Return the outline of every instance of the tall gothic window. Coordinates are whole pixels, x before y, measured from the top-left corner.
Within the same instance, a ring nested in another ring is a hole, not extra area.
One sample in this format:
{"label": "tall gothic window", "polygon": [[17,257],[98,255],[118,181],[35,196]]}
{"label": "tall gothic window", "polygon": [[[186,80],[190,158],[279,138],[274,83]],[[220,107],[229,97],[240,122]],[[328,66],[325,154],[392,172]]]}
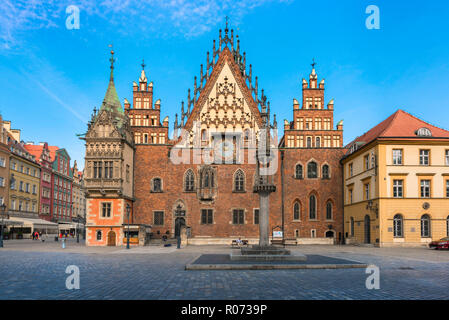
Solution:
{"label": "tall gothic window", "polygon": [[403,218],[401,214],[397,214],[394,216],[393,223],[393,229],[394,237],[403,237]]}
{"label": "tall gothic window", "polygon": [[186,173],[185,176],[185,191],[191,192],[189,191],[194,191],[194,181],[195,179],[193,171],[189,169]]}
{"label": "tall gothic window", "polygon": [[298,179],[302,179],[303,177],[303,168],[301,164],[297,164],[295,167],[295,178]]}
{"label": "tall gothic window", "polygon": [[431,233],[431,220],[429,216],[430,215],[424,214],[421,218],[421,237],[425,238],[426,237],[430,237]]}
{"label": "tall gothic window", "polygon": [[205,188],[211,188],[215,186],[214,175],[213,169],[208,167],[209,168],[204,168],[200,173],[200,187]]}
{"label": "tall gothic window", "polygon": [[307,177],[310,178],[317,178],[318,174],[317,173],[317,163],[313,161],[312,161],[308,163],[307,168]]}
{"label": "tall gothic window", "polygon": [[331,201],[328,201],[326,205],[326,219],[328,220],[332,220],[333,218],[333,209]]}
{"label": "tall gothic window", "polygon": [[327,165],[323,165],[322,170],[322,178],[325,179],[329,179],[330,175],[329,174],[329,166]]}
{"label": "tall gothic window", "polygon": [[311,219],[313,220],[317,218],[316,211],[316,199],[315,195],[311,195],[309,198],[309,219]]}
{"label": "tall gothic window", "polygon": [[238,170],[237,170],[234,176],[234,190],[236,191],[240,191],[240,192],[244,191],[244,174],[240,169]]}
{"label": "tall gothic window", "polygon": [[300,220],[300,203],[296,201],[294,204],[293,211],[293,219],[296,220]]}

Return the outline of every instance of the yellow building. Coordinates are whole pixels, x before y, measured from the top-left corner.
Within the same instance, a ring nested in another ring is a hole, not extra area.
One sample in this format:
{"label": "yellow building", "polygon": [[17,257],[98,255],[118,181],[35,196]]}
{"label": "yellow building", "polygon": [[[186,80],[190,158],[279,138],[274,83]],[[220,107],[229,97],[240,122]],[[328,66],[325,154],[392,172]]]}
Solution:
{"label": "yellow building", "polygon": [[342,160],[344,171],[344,227],[347,243],[370,243],[380,246],[414,246],[425,245],[429,242],[449,235],[449,132],[429,124],[401,110],[399,110],[388,118],[349,144],[349,150]]}
{"label": "yellow building", "polygon": [[[10,165],[9,214],[11,217],[30,218],[38,219],[40,196],[40,166],[33,155],[26,151],[26,150],[20,142],[16,140],[17,134],[14,136],[10,132],[8,144],[11,152],[9,164]],[[20,138],[20,131],[19,134],[18,138]]]}

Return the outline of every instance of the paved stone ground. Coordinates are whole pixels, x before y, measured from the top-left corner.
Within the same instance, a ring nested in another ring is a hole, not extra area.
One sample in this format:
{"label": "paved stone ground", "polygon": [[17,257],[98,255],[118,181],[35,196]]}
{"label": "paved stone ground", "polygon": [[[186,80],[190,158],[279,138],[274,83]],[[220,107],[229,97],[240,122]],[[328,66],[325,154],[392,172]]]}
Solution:
{"label": "paved stone ground", "polygon": [[[185,271],[183,267],[204,253],[229,253],[232,249],[223,246],[209,247],[197,247],[191,246],[178,250],[174,248],[150,247],[132,248],[128,250],[122,248],[88,248],[69,239],[66,249],[62,249],[59,243],[48,241],[44,243],[30,240],[5,241],[5,248],[0,249],[0,299],[449,299],[449,251],[436,251],[423,248],[380,248],[345,246],[303,246],[294,249],[306,254],[316,254],[374,264],[380,268],[380,290],[368,290],[365,286],[367,275],[364,269],[310,270],[192,271]],[[65,286],[66,276],[65,270],[68,265],[77,265],[80,270],[80,290],[68,290]]]}

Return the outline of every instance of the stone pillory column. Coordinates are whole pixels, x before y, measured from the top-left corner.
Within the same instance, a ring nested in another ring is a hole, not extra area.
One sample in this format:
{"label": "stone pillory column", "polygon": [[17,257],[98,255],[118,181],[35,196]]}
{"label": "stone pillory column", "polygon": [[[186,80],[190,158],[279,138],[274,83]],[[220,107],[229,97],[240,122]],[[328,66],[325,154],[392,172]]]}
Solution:
{"label": "stone pillory column", "polygon": [[269,192],[259,192],[260,201],[259,220],[259,246],[264,247],[269,245]]}
{"label": "stone pillory column", "polygon": [[270,244],[269,235],[269,197],[271,193],[276,191],[276,187],[274,184],[274,174],[278,171],[271,167],[275,164],[277,153],[271,146],[271,134],[270,129],[276,129],[276,123],[272,126],[270,123],[270,105],[265,103],[266,99],[262,92],[262,96],[259,102],[261,106],[261,112],[262,124],[257,142],[256,159],[256,176],[253,191],[259,194],[260,207],[259,210],[259,244],[246,248],[242,248],[240,254],[231,253],[230,260],[251,261],[256,261],[260,260],[269,261],[280,261],[285,260],[302,261],[306,261],[306,256],[301,254],[291,255],[290,251]]}
{"label": "stone pillory column", "polygon": [[271,145],[270,128],[271,130],[269,111],[269,103],[267,108],[265,103],[266,99],[263,95],[261,102],[261,108],[262,126],[257,144],[256,159],[257,163],[255,184],[254,187],[254,192],[259,194],[260,207],[259,210],[259,247],[261,248],[270,246],[269,239],[269,195],[277,189],[273,182],[273,175],[274,173],[270,168],[271,157],[277,154],[271,151]]}

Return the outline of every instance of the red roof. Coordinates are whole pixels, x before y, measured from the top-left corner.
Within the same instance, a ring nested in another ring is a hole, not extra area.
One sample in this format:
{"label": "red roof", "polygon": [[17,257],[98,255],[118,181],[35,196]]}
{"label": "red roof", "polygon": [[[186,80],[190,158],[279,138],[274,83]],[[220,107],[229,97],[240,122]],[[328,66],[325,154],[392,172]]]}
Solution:
{"label": "red roof", "polygon": [[[31,154],[35,156],[37,160],[39,160],[43,151],[44,147],[43,145],[24,145],[25,149]],[[50,160],[52,163],[55,159],[57,149],[58,151],[59,149],[59,147],[55,146],[48,146],[49,151],[50,155]]]}
{"label": "red roof", "polygon": [[430,130],[432,138],[449,138],[449,131],[439,128],[428,123],[400,109],[383,121],[361,136],[356,138],[351,144],[358,142],[366,144],[378,138],[415,138],[420,139],[427,138],[429,137],[417,136],[416,131],[422,128],[426,128]]}
{"label": "red roof", "polygon": [[36,160],[40,160],[41,155],[43,151],[43,146],[39,145],[24,145],[24,147],[28,152],[36,157]]}

